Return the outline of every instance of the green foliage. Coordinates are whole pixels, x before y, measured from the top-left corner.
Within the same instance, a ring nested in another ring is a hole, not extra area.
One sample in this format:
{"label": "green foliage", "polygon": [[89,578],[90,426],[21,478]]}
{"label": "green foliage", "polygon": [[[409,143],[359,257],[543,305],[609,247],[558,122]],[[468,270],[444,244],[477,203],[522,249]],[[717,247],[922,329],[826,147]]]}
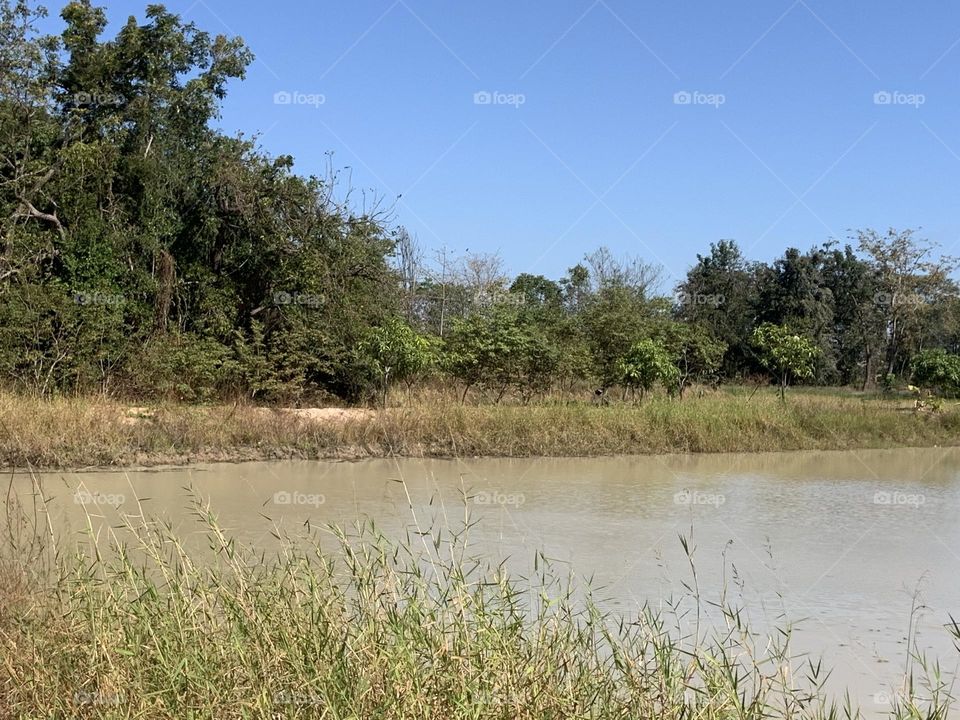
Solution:
{"label": "green foliage", "polygon": [[506,387],[519,364],[524,339],[520,327],[509,313],[500,310],[489,313],[477,313],[465,318],[455,320],[446,345],[445,365],[451,375],[463,384],[463,399],[471,387],[478,385]]}
{"label": "green foliage", "polygon": [[760,290],[758,319],[762,322],[787,326],[797,333],[809,339],[817,348],[816,364],[810,379],[816,375],[829,380],[836,374],[832,343],[834,305],[832,293],[825,283],[823,275],[823,261],[819,250],[802,253],[795,248],[788,248],[782,257],[776,260],[771,267],[765,268],[758,274]]}
{"label": "green foliage", "polygon": [[386,406],[388,390],[392,383],[403,381],[410,382],[425,373],[436,361],[436,349],[430,339],[417,333],[409,325],[399,318],[392,317],[387,319],[378,327],[372,329],[359,347],[362,358],[368,361],[376,374],[381,391],[381,405]]}
{"label": "green foliage", "polygon": [[785,399],[785,393],[790,378],[803,379],[813,378],[815,363],[821,351],[807,338],[794,332],[788,326],[765,323],[755,329],[752,336],[752,343],[758,352],[761,364],[779,379],[779,390],[781,399]]}
{"label": "green foliage", "polygon": [[182,401],[194,402],[211,400],[236,385],[239,368],[230,348],[212,339],[186,333],[160,336],[151,339],[144,347],[139,357],[139,372],[129,380],[134,388],[139,377],[148,378],[150,384],[142,388],[143,394],[151,393]]}
{"label": "green foliage", "polygon": [[944,396],[955,397],[960,396],[960,356],[941,350],[926,350],[914,356],[911,361],[911,372],[914,383],[928,390],[935,390]]}
{"label": "green foliage", "polygon": [[476,313],[466,318],[455,321],[451,334],[447,340],[445,365],[451,375],[463,384],[463,399],[471,387],[479,386],[496,391],[496,400],[499,401],[510,387],[514,387],[526,402],[536,393],[547,389],[553,381],[559,366],[560,352],[543,330],[535,325],[524,322],[517,312],[506,307],[498,307],[487,313]]}
{"label": "green foliage", "polygon": [[617,362],[619,380],[624,386],[633,390],[639,390],[641,402],[645,393],[651,390],[658,381],[672,393],[678,389],[681,375],[670,354],[662,344],[652,339],[644,339],[633,344],[626,355]]}
{"label": "green foliage", "polygon": [[517,370],[513,383],[522,401],[527,404],[534,395],[547,391],[556,379],[560,368],[561,351],[547,333],[536,325],[524,325],[523,330],[523,338]]}
{"label": "green foliage", "polygon": [[331,392],[352,398],[364,390],[353,349],[396,305],[395,278],[386,261],[393,245],[392,232],[378,216],[356,212],[335,199],[336,177],[326,182],[294,175],[290,157],[267,158],[249,141],[225,136],[214,127],[229,81],[242,78],[252,56],[240,40],[207,34],[158,5],[148,6],[142,24],[132,17],[112,38],[102,37],[107,21],[104,11],[86,2],[70,2],[62,12],[65,28],[60,37],[42,37],[32,30],[36,16],[22,4],[0,7],[0,36],[5,39],[0,65],[0,158],[5,168],[0,191],[0,371],[8,384],[45,393],[102,390],[203,399],[218,393],[288,399]]}
{"label": "green foliage", "polygon": [[648,310],[645,301],[629,288],[613,286],[601,290],[589,300],[579,318],[583,334],[590,348],[594,375],[604,384],[618,383],[621,376],[618,361],[629,352],[634,343],[647,334],[648,324]]}
{"label": "green foliage", "polygon": [[757,268],[746,261],[736,243],[730,239],[711,244],[709,255],[697,255],[697,262],[677,288],[677,319],[702,327],[725,346],[723,366],[724,374],[729,377],[748,372],[750,365],[748,354],[750,334],[754,325],[758,300]]}
{"label": "green foliage", "polygon": [[541,315],[558,314],[562,306],[563,293],[559,284],[540,275],[535,276],[526,273],[522,273],[515,278],[510,287],[510,292],[522,300],[522,305],[529,311]]}
{"label": "green foliage", "polygon": [[886,373],[881,379],[880,383],[882,394],[889,396],[893,394],[897,387],[897,381],[898,379],[896,375],[892,373]]}
{"label": "green foliage", "polygon": [[720,373],[726,350],[725,344],[711,335],[703,326],[672,322],[668,322],[657,329],[653,335],[669,353],[677,370],[676,386],[670,386],[681,396],[686,388],[696,383],[716,385],[720,378]]}
{"label": "green foliage", "polygon": [[[908,231],[859,231],[854,246],[788,250],[770,265],[748,262],[731,239],[713,243],[678,286],[674,303],[657,296],[659,270],[637,258],[617,258],[605,247],[587,254],[558,281],[524,272],[510,280],[497,256],[437,254],[437,267],[426,269],[409,233],[376,212],[359,211],[343,199],[335,172],[323,180],[294,173],[292,157],[264,155],[251,140],[220,133],[216,120],[230,84],[243,78],[252,56],[240,39],[210,34],[155,4],[108,36],[106,11],[80,0],[64,6],[62,34],[44,37],[36,29],[44,13],[23,2],[0,2],[0,341],[0,378],[5,386],[46,395],[89,392],[169,396],[196,401],[232,395],[285,404],[333,394],[352,401],[369,395],[375,381],[383,399],[390,382],[419,378],[421,355],[449,339],[443,367],[465,386],[515,392],[524,402],[558,384],[570,391],[589,381],[645,389],[644,375],[625,374],[621,363],[644,337],[659,342],[678,372],[678,378],[657,377],[673,391],[768,369],[779,376],[782,394],[790,377],[818,383],[869,383],[888,374],[907,375],[911,358],[926,347],[960,352],[960,294],[949,273],[957,266],[952,258],[934,259],[931,244]],[[758,322],[788,327],[811,343],[813,355],[764,333],[751,335]],[[405,330],[391,318],[405,317]]]}
{"label": "green foliage", "polygon": [[912,354],[927,346],[923,341],[930,318],[939,301],[957,295],[957,287],[949,275],[959,266],[956,258],[941,256],[938,260],[934,254],[935,245],[929,241],[916,237],[913,230],[898,231],[891,228],[883,235],[873,230],[860,230],[857,236],[859,250],[869,259],[877,290],[874,301],[879,310],[883,328],[881,350],[886,372],[905,374]]}
{"label": "green foliage", "polygon": [[821,254],[821,277],[832,298],[832,332],[828,334],[828,345],[833,357],[834,378],[820,378],[846,385],[857,382],[863,387],[870,384],[876,374],[886,328],[883,316],[884,305],[879,302],[877,276],[871,264],[858,257],[851,246],[847,245],[841,250],[827,242]]}

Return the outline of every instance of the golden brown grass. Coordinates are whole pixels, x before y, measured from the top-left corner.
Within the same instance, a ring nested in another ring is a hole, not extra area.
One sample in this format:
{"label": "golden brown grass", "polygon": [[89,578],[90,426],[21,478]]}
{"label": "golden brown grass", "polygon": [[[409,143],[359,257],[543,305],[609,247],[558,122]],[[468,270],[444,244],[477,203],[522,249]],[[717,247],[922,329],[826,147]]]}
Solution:
{"label": "golden brown grass", "polygon": [[434,395],[405,399],[402,406],[335,419],[315,419],[248,405],[193,406],[170,404],[137,407],[102,398],[44,400],[0,393],[0,466],[67,467],[104,466],[282,458],[356,458],[382,456],[583,456],[679,452],[722,452],[950,445],[960,440],[960,411],[954,403],[938,413],[915,413],[909,400],[866,399],[852,394],[810,391],[794,394],[783,404],[769,390],[755,394],[734,391],[687,397],[682,402],[655,397],[638,406],[628,402],[601,407],[578,401],[522,405],[461,405]]}

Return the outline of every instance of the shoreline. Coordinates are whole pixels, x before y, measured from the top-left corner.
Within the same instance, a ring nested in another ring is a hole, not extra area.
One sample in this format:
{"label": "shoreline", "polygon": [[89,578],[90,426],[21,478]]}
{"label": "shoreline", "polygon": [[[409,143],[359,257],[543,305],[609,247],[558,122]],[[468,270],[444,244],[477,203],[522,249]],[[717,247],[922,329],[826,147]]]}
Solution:
{"label": "shoreline", "polygon": [[770,394],[749,398],[729,392],[677,402],[656,397],[640,405],[625,404],[599,408],[586,403],[528,405],[461,405],[436,401],[378,411],[358,408],[275,409],[238,405],[195,406],[167,404],[138,408],[101,398],[45,400],[0,394],[0,467],[5,471],[86,471],[280,460],[316,460],[343,461],[391,458],[451,458],[598,457],[815,450],[852,450],[960,446],[960,410],[955,404],[938,413],[915,412],[904,400],[882,400],[813,392],[796,394],[784,404]]}
{"label": "shoreline", "polygon": [[259,454],[248,448],[238,448],[185,455],[158,455],[146,457],[136,457],[127,463],[110,465],[44,466],[0,466],[0,475],[60,472],[74,474],[116,472],[161,472],[213,465],[237,465],[268,462],[305,462],[358,463],[381,460],[433,460],[454,462],[459,460],[510,459],[577,460],[631,458],[661,458],[675,456],[755,455],[797,453],[836,453],[960,448],[960,436],[954,442],[931,444],[897,444],[778,448],[767,448],[701,451],[666,450],[662,452],[644,452],[608,454],[568,454],[511,455],[485,454],[481,455],[421,454],[387,454],[365,453],[358,448],[342,448],[336,452],[311,456],[294,451],[284,454],[278,448]]}
{"label": "shoreline", "polygon": [[461,460],[507,459],[552,460],[570,459],[575,460],[633,458],[658,458],[684,456],[753,455],[808,453],[841,453],[859,451],[865,452],[907,450],[927,450],[960,448],[960,438],[955,443],[947,444],[886,445],[774,449],[703,451],[695,452],[667,451],[659,453],[628,453],[601,455],[484,455],[459,456],[435,454],[429,455],[356,455],[350,454],[307,457],[298,454],[262,456],[205,456],[156,457],[155,461],[141,459],[124,465],[44,466],[0,466],[0,475],[20,475],[34,473],[64,473],[68,474],[142,472],[164,472],[192,468],[202,468],[213,465],[238,465],[269,462],[303,462],[358,463],[381,460],[412,460],[417,459],[455,462]]}

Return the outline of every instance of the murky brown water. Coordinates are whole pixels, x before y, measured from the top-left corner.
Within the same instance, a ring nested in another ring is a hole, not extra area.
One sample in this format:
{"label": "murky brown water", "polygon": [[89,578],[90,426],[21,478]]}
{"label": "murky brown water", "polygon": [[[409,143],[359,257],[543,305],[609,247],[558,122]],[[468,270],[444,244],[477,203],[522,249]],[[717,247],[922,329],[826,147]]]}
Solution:
{"label": "murky brown water", "polygon": [[[717,599],[725,572],[731,599],[744,604],[760,627],[781,623],[784,616],[795,622],[797,648],[822,656],[835,670],[832,688],[848,687],[867,712],[881,709],[903,679],[912,602],[922,603],[917,647],[941,658],[945,671],[955,671],[960,657],[943,626],[960,611],[960,449],[917,449],[913,450],[622,458],[429,461],[287,462],[212,465],[161,471],[44,474],[44,491],[53,497],[51,519],[59,529],[82,528],[85,509],[103,517],[94,521],[114,525],[117,509],[136,512],[133,497],[140,497],[146,513],[168,516],[187,533],[198,529],[188,512],[188,485],[208,498],[229,531],[241,539],[270,548],[274,523],[292,532],[304,522],[348,524],[367,516],[392,535],[412,525],[414,513],[422,525],[463,522],[464,500],[479,523],[472,531],[473,549],[496,559],[507,557],[519,571],[531,566],[538,549],[555,560],[561,571],[592,579],[606,605],[628,614],[644,601],[658,603],[681,592],[691,575],[677,536],[693,534],[700,587],[705,599]],[[29,487],[27,478],[17,478],[18,487]]]}

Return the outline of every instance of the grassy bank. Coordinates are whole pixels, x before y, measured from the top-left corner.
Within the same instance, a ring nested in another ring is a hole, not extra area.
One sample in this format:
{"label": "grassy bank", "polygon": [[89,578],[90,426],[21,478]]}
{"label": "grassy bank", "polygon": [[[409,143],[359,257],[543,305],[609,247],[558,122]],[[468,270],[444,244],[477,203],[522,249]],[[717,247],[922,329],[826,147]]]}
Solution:
{"label": "grassy bank", "polygon": [[[368,526],[350,537],[335,530],[289,540],[274,559],[227,538],[207,508],[198,502],[195,509],[209,541],[209,552],[189,551],[168,525],[130,516],[109,540],[81,540],[77,556],[59,555],[34,522],[23,523],[0,547],[0,718],[281,718],[482,719],[663,718],[667,720],[831,719],[860,716],[853,706],[832,704],[822,689],[828,671],[816,659],[793,655],[789,624],[766,636],[750,631],[745,610],[726,603],[721,591],[712,624],[704,621],[699,589],[660,612],[646,607],[626,617],[609,616],[541,563],[539,576],[522,581],[471,557],[465,532],[426,530],[403,543],[392,543]],[[929,685],[917,674],[888,710],[890,718],[947,718],[951,705],[941,676]]]}
{"label": "grassy bank", "polygon": [[242,405],[220,406],[164,405],[132,409],[126,404],[91,398],[47,400],[0,394],[0,466],[73,467],[283,458],[353,458],[391,456],[579,456],[679,452],[723,452],[951,445],[960,440],[960,411],[954,403],[939,412],[914,412],[910,400],[890,401],[834,392],[796,392],[783,404],[770,392],[751,394],[734,390],[676,401],[655,397],[638,406],[628,402],[600,408],[581,402],[530,405],[466,405],[415,399],[404,406],[377,412],[361,411],[335,419],[316,419],[284,411]]}

